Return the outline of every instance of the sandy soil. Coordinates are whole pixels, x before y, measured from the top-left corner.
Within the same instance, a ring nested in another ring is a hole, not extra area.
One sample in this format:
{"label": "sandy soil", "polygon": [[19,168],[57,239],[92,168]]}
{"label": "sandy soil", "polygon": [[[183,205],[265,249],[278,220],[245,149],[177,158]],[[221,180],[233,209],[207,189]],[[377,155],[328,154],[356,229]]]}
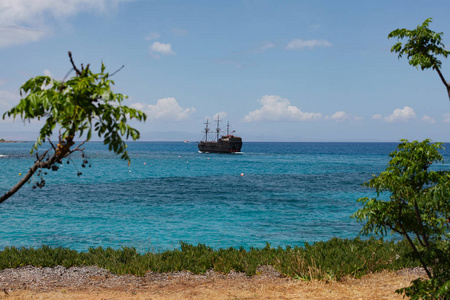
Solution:
{"label": "sandy soil", "polygon": [[309,282],[282,277],[274,268],[266,266],[261,268],[256,276],[249,277],[244,274],[233,272],[227,275],[220,274],[212,271],[202,275],[196,275],[185,272],[180,272],[167,274],[149,273],[144,277],[126,276],[118,276],[98,267],[69,268],[60,267],[52,268],[40,268],[28,267],[0,271],[0,299],[404,299],[394,292],[397,288],[407,286],[414,279],[424,274],[417,269],[390,272],[386,271],[379,273],[367,275],[360,279],[347,278],[339,282],[313,281]]}

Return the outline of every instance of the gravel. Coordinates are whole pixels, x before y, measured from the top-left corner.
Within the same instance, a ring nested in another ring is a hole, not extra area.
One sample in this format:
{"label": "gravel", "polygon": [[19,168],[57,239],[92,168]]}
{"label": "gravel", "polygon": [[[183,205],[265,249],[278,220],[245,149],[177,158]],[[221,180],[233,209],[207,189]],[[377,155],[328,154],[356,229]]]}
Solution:
{"label": "gravel", "polygon": [[[203,274],[194,274],[186,271],[178,272],[163,273],[147,272],[144,277],[140,277],[132,275],[117,275],[107,270],[94,266],[76,267],[66,268],[62,266],[57,266],[52,268],[46,267],[45,268],[30,266],[11,269],[5,269],[0,271],[0,288],[6,294],[15,290],[25,290],[48,291],[65,288],[70,289],[108,288],[109,289],[121,288],[134,289],[145,288],[155,283],[162,286],[178,280],[201,281],[214,278],[224,278],[240,280],[244,280],[249,277],[242,273],[232,271],[227,275],[210,270]],[[264,278],[280,278],[284,276],[271,266],[260,266],[257,270],[257,277]]]}

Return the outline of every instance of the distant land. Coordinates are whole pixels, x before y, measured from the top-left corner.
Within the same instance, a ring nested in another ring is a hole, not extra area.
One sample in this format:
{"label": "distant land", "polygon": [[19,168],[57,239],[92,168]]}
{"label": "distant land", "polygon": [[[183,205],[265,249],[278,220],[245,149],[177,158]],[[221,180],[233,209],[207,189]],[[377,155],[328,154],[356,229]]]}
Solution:
{"label": "distant land", "polygon": [[1,140],[0,138],[0,143],[19,143],[22,141],[12,141],[6,140],[2,138]]}

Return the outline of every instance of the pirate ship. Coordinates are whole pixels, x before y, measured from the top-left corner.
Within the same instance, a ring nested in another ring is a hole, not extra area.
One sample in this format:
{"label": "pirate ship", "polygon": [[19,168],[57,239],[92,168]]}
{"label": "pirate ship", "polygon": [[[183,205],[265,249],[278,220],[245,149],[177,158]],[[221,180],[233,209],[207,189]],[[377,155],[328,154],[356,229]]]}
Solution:
{"label": "pirate ship", "polygon": [[232,153],[241,152],[242,142],[242,138],[237,136],[233,135],[234,131],[229,132],[229,121],[227,124],[227,134],[221,136],[220,122],[219,118],[218,116],[215,136],[215,140],[208,140],[208,133],[210,137],[213,133],[209,127],[208,119],[205,124],[204,134],[204,139],[198,143],[198,148],[200,152],[213,153]]}

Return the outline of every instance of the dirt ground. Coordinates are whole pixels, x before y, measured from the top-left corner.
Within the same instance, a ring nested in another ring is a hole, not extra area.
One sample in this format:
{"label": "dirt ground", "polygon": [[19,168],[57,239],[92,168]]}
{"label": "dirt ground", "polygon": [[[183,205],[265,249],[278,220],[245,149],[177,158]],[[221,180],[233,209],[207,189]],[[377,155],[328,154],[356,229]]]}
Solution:
{"label": "dirt ground", "polygon": [[348,278],[339,282],[311,281],[306,281],[284,278],[277,272],[269,267],[259,272],[256,276],[249,277],[244,274],[233,272],[227,275],[220,274],[212,271],[202,275],[196,275],[185,272],[166,274],[149,273],[145,277],[125,276],[118,276],[100,268],[92,267],[74,268],[66,269],[62,267],[50,268],[42,268],[27,267],[18,269],[11,269],[0,271],[0,299],[131,299],[404,299],[394,292],[397,288],[408,286],[411,281],[422,275],[420,271],[416,269],[393,272],[384,271],[379,273],[366,275],[360,279]]}

